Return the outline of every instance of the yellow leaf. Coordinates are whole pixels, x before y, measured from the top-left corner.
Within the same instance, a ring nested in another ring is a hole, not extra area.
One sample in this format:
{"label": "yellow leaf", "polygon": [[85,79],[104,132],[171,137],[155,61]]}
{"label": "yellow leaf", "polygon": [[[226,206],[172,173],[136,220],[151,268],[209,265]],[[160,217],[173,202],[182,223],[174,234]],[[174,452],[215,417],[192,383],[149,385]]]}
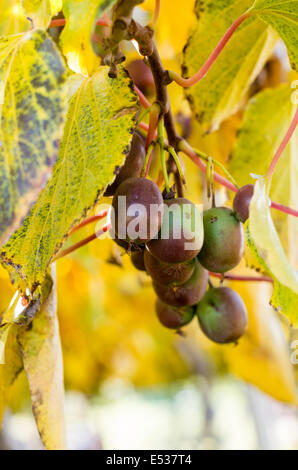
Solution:
{"label": "yellow leaf", "polygon": [[13,34],[16,34],[29,29],[30,25],[29,21],[26,19],[24,11],[20,3],[20,0],[0,0],[1,21],[0,24],[0,36],[5,36]]}
{"label": "yellow leaf", "polygon": [[263,265],[265,270],[269,272],[273,278],[274,282],[274,289],[271,301],[274,307],[281,310],[284,315],[286,315],[294,326],[298,326],[298,313],[297,309],[298,295],[298,274],[290,265],[284,251],[273,223],[270,212],[267,183],[266,178],[259,178],[255,185],[254,194],[250,204],[250,214],[247,234],[250,238],[247,238],[249,246]]}
{"label": "yellow leaf", "polygon": [[239,343],[238,347],[229,346],[225,348],[224,355],[230,366],[230,371],[244,380],[255,385],[263,391],[278,400],[294,404],[298,404],[298,398],[295,380],[294,369],[290,361],[289,348],[286,338],[281,325],[275,313],[268,303],[272,288],[270,285],[259,285],[253,284],[246,286],[239,282],[238,284],[233,283],[232,287],[237,289],[244,298],[249,311],[249,327],[247,333]]}
{"label": "yellow leaf", "polygon": [[[289,84],[282,84],[277,87],[264,90],[251,99],[245,111],[244,118],[238,133],[238,138],[229,161],[229,169],[240,186],[255,182],[253,174],[262,175],[266,173],[275,154],[293,119],[297,106],[292,98],[293,90]],[[294,207],[297,202],[298,194],[298,130],[296,130],[285,149],[279,161],[273,176],[270,192],[270,196],[273,200],[290,207]],[[298,218],[289,216],[279,211],[272,211],[272,216],[288,257],[295,267],[298,262],[298,249],[297,245],[298,231]]]}
{"label": "yellow leaf", "polygon": [[[268,26],[256,17],[244,22],[235,33],[204,78],[195,86],[187,89],[186,94],[194,112],[206,131],[211,131],[217,129],[220,123],[239,109],[249,86],[258,75],[272,51],[277,39],[276,33]],[[196,73],[205,62],[232,23],[252,5],[252,0],[244,0],[240,2],[236,0],[208,1],[200,0],[196,5],[196,11],[198,18],[198,26],[190,38],[185,49],[184,64],[184,74],[189,77]]]}
{"label": "yellow leaf", "polygon": [[256,14],[265,22],[271,26],[276,30],[287,46],[289,56],[293,69],[298,70],[298,50],[297,46],[298,42],[298,7],[297,0],[255,0],[251,13]]}
{"label": "yellow leaf", "polygon": [[30,214],[23,225],[1,249],[2,258],[9,271],[18,277],[16,284],[20,287],[22,277],[32,293],[36,286],[42,284],[50,262],[73,225],[86,216],[87,211],[92,208],[103,194],[105,189],[115,178],[115,168],[123,166],[136,123],[136,116],[139,108],[137,98],[131,87],[131,81],[121,67],[118,76],[115,80],[108,76],[109,67],[102,67],[89,79],[80,75],[71,81],[71,91],[77,90],[70,100],[68,113],[58,157],[52,176],[40,195]]}
{"label": "yellow leaf", "polygon": [[215,345],[200,333],[196,333],[198,344],[212,353],[217,358],[227,366],[228,371],[250,384],[255,386],[277,400],[296,405],[298,404],[298,398],[294,368],[290,359],[289,347],[284,330],[277,316],[268,301],[271,295],[272,288],[269,284],[257,283],[232,282],[228,285],[237,291],[244,300],[248,311],[248,329],[245,335],[239,341],[237,345]]}
{"label": "yellow leaf", "polygon": [[58,321],[56,313],[57,305],[55,271],[52,269],[54,284],[51,292],[48,298],[29,326],[20,329],[18,337],[25,370],[29,383],[33,412],[41,438],[46,448],[50,450],[54,450],[65,449],[64,400],[63,367]]}
{"label": "yellow leaf", "polygon": [[26,33],[4,37],[0,39],[0,190],[0,243],[4,242],[18,228],[30,209],[32,203],[36,201],[42,187],[46,182],[50,174],[58,153],[58,142],[61,137],[66,110],[64,83],[67,77],[67,73],[63,59],[54,43],[44,31],[34,30]]}
{"label": "yellow leaf", "polygon": [[[161,0],[161,6],[159,18],[156,24],[155,30],[160,52],[163,58],[172,58],[178,54],[182,53],[182,49],[191,31],[196,19],[194,11],[195,0]],[[140,6],[152,15],[155,5],[155,0],[147,0]]]}
{"label": "yellow leaf", "polygon": [[93,29],[95,25],[95,20],[101,16],[107,9],[112,7],[116,0],[64,0],[63,5],[63,12],[66,19],[66,25],[61,35],[61,44],[63,52],[67,58],[70,69],[77,73],[81,73],[85,75],[92,74],[99,65],[99,59],[94,53],[91,42],[91,37]]}
{"label": "yellow leaf", "polygon": [[6,325],[6,327],[0,329],[0,345],[2,341],[4,341],[5,353],[5,363],[0,363],[0,429],[2,421],[4,412],[6,407],[7,401],[9,399],[11,388],[15,381],[18,375],[23,369],[23,365],[22,360],[17,343],[17,327],[14,325]]}

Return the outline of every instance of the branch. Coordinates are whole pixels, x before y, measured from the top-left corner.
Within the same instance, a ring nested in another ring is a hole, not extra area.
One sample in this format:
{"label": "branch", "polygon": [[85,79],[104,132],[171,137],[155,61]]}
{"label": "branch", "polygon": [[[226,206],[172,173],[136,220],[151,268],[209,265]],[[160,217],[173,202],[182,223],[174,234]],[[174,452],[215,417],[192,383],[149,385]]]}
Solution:
{"label": "branch", "polygon": [[[64,18],[60,18],[62,19],[56,19],[52,20],[49,26],[49,28],[56,27],[64,27],[66,23],[66,19]],[[105,27],[111,26],[111,22],[108,17],[104,18],[101,18],[96,21],[96,25],[103,26],[107,26]]]}
{"label": "branch", "polygon": [[213,277],[230,280],[231,281],[241,281],[262,282],[266,282],[273,283],[273,281],[270,277],[260,276],[259,277],[255,276],[244,276],[229,274],[224,274],[224,275],[216,273],[210,272],[209,274]]}
{"label": "branch", "polygon": [[294,132],[298,123],[298,110],[297,108],[295,115],[287,132],[278,149],[272,161],[267,173],[267,177],[270,181],[271,180],[275,169],[278,162],[290,139]]}
{"label": "branch", "polygon": [[[132,19],[129,28],[129,39],[135,39],[138,43],[141,53],[148,56],[148,60],[152,71],[157,92],[156,98],[161,107],[161,114],[164,114],[164,122],[168,137],[168,145],[172,147],[177,151],[183,151],[202,171],[206,172],[206,164],[202,162],[196,153],[188,143],[180,137],[176,130],[174,119],[171,108],[167,89],[166,74],[159,55],[153,40],[149,29],[140,25]],[[214,180],[233,192],[237,192],[237,187],[227,179],[215,172],[214,173]],[[271,207],[282,212],[298,217],[298,211],[271,201]],[[247,12],[235,21],[230,28],[229,34],[239,26],[251,13]],[[148,132],[148,126],[144,123],[139,123],[140,128]],[[221,42],[222,45],[225,39],[226,43],[229,38],[227,32]],[[144,100],[142,104],[145,107],[151,106],[149,102]]]}
{"label": "branch", "polygon": [[76,226],[70,231],[69,235],[71,235],[77,231],[78,230],[96,221],[98,221],[102,219],[108,215],[108,210],[103,210],[103,211],[98,214],[99,215],[92,216],[86,219]]}
{"label": "branch", "polygon": [[107,224],[102,227],[102,229],[86,238],[80,241],[66,249],[59,252],[52,260],[52,262],[56,261],[61,258],[73,252],[98,238],[105,233],[111,229],[111,224]]}

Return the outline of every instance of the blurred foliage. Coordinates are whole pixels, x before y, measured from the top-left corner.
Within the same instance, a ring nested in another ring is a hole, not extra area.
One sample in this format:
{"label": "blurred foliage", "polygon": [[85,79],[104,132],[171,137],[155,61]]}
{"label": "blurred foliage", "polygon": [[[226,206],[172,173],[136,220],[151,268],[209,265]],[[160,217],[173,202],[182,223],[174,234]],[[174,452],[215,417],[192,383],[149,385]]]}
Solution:
{"label": "blurred foliage", "polygon": [[[206,375],[231,372],[279,400],[297,405],[297,394],[293,368],[290,362],[290,330],[268,304],[271,286],[266,284],[230,283],[242,296],[249,310],[249,330],[237,347],[233,345],[221,347],[214,345],[199,332],[196,321],[186,330],[188,337],[182,338],[160,326],[154,314],[154,294],[148,277],[144,274],[137,273],[131,265],[128,255],[124,255],[112,241],[107,239],[95,241],[72,255],[57,262],[58,312],[62,340],[66,388],[79,390],[90,395],[98,392],[102,384],[114,378],[119,378],[138,387],[172,382],[196,373],[206,374],[204,367],[201,372],[192,365],[204,353],[214,364]],[[182,48],[195,24],[194,1],[163,0],[156,33],[158,46],[166,67],[179,72],[182,59]],[[216,132],[205,136],[197,122],[190,118],[190,110],[182,89],[174,84],[169,89],[174,112],[190,120],[190,143],[226,164],[231,154],[242,118],[241,112],[224,121]],[[187,180],[186,195],[197,203],[204,202],[204,181],[201,173],[191,162],[185,161]],[[0,266],[0,312],[4,311],[14,293],[6,271]],[[277,68],[270,72],[264,69],[249,91],[253,93],[271,84],[278,85],[280,81]],[[9,402],[15,410],[21,403],[20,397],[27,397],[23,372],[14,384]],[[21,25],[17,16],[14,25],[9,21],[1,22],[1,33],[17,32],[29,26]],[[72,236],[68,243],[72,243],[92,233],[91,225]],[[150,17],[155,0],[146,0],[140,10]],[[222,188],[217,188],[217,201],[229,204],[226,193]],[[192,355],[182,354],[181,343],[192,345]],[[252,273],[242,265],[236,272],[243,274]],[[129,61],[138,55],[130,50],[127,55]],[[7,13],[7,2],[5,2],[4,19],[12,20]],[[182,119],[179,130],[182,134],[186,129]],[[157,175],[158,169],[153,166],[153,176]],[[267,81],[261,79],[265,71],[267,75]]]}

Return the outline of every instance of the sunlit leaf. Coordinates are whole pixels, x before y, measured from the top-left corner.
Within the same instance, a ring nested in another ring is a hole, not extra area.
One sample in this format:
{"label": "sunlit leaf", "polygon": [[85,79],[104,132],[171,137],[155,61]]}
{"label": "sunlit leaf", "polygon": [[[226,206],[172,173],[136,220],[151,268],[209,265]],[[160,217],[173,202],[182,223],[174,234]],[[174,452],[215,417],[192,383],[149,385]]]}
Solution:
{"label": "sunlit leaf", "polygon": [[[7,402],[10,393],[10,389],[18,375],[23,370],[23,365],[16,338],[17,332],[17,328],[14,324],[13,326],[7,324],[3,327],[0,327],[0,349],[3,348],[3,364],[0,360],[0,429]],[[4,347],[5,349],[5,356],[4,353]]]}
{"label": "sunlit leaf", "polygon": [[41,189],[48,179],[53,165],[57,157],[59,140],[62,133],[65,114],[64,82],[66,78],[66,71],[64,62],[53,42],[44,31],[35,30],[24,34],[0,39],[0,104],[0,168],[0,242],[5,241],[13,231],[19,227],[22,220],[28,213],[31,205],[37,198]]}
{"label": "sunlit leaf", "polygon": [[[293,98],[293,90],[289,84],[283,84],[278,87],[261,92],[251,100],[245,112],[244,119],[239,131],[237,142],[229,163],[229,169],[240,185],[251,183],[255,181],[251,174],[264,175],[267,171],[272,160],[290,125],[296,109]],[[298,131],[296,130],[279,161],[274,174],[270,191],[271,199],[287,206],[295,207],[298,196]],[[289,258],[295,267],[298,260],[298,249],[297,245],[298,233],[298,222],[297,218],[283,214],[278,211],[272,211],[273,218]]]}
{"label": "sunlit leaf", "polygon": [[24,11],[21,5],[19,0],[0,0],[1,21],[0,24],[0,36],[6,36],[12,34],[16,34],[29,29],[30,25],[29,21],[26,19]]}
{"label": "sunlit leaf", "polygon": [[138,110],[138,100],[131,87],[131,82],[124,71],[120,69],[118,79],[108,78],[108,67],[103,67],[90,79],[79,77],[81,85],[70,101],[67,120],[57,162],[51,178],[21,229],[16,232],[2,249],[2,260],[10,271],[24,279],[32,292],[43,281],[49,264],[54,254],[58,251],[64,238],[74,224],[79,221],[98,200],[109,183],[115,179],[115,168],[123,165],[125,156],[128,152]]}
{"label": "sunlit leaf", "polygon": [[251,11],[275,29],[286,44],[292,66],[296,70],[298,70],[298,0],[256,0]]}
{"label": "sunlit leaf", "polygon": [[65,449],[64,404],[63,364],[58,321],[56,313],[57,308],[56,281],[47,300],[28,327],[23,327],[19,332],[18,337],[25,370],[28,380],[30,389],[33,412],[42,441],[47,449],[52,450]]}
{"label": "sunlit leaf", "polygon": [[298,296],[298,274],[290,265],[284,251],[271,218],[269,202],[267,191],[267,182],[265,178],[260,178],[256,183],[253,197],[250,206],[250,216],[248,224],[249,231],[247,240],[249,246],[255,253],[264,269],[272,275],[274,282],[274,290],[271,302],[274,307],[288,317],[290,323],[294,326],[298,326],[298,312],[297,308]]}
{"label": "sunlit leaf", "polygon": [[[257,76],[271,53],[276,40],[276,34],[261,20],[256,18],[247,20],[241,25],[204,78],[195,86],[187,89],[186,94],[197,117],[206,131],[216,129],[221,122],[239,109],[242,100],[249,86]],[[198,17],[198,26],[190,38],[185,49],[184,66],[184,76],[191,76],[198,71],[207,59],[233,21],[252,6],[253,0],[245,0],[241,2],[235,0],[207,1],[201,0],[196,3],[196,13]]]}
{"label": "sunlit leaf", "polygon": [[61,43],[62,49],[67,59],[69,67],[74,71],[78,73],[88,74],[95,70],[99,64],[99,60],[96,56],[92,48],[91,39],[93,29],[95,25],[95,20],[101,16],[107,10],[111,8],[116,2],[116,0],[64,0],[63,5],[63,12],[66,19],[66,25],[61,35]]}
{"label": "sunlit leaf", "polygon": [[46,29],[48,26],[52,17],[62,9],[62,0],[22,0],[22,3],[27,16],[32,22],[35,28]]}
{"label": "sunlit leaf", "polygon": [[[184,1],[178,0],[161,0],[160,14],[158,20],[155,26],[155,37],[157,38],[158,46],[163,58],[173,58],[182,52],[182,49],[195,23],[196,19],[194,8],[195,0],[188,0]],[[149,12],[151,17],[152,17],[154,11],[156,0],[147,0],[139,6]]]}

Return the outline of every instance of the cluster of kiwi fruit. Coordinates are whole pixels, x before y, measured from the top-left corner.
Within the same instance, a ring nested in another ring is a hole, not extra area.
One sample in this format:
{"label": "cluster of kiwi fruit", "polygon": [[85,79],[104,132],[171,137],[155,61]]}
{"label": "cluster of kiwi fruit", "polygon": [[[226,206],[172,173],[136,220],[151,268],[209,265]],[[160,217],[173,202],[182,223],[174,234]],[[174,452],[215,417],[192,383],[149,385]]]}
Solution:
{"label": "cluster of kiwi fruit", "polygon": [[[136,132],[133,138],[130,152],[124,164],[112,185],[107,188],[106,195],[113,196],[112,206],[115,214],[112,230],[114,241],[130,255],[132,263],[138,270],[146,272],[151,276],[154,290],[157,295],[156,312],[159,321],[167,328],[180,331],[182,327],[190,323],[196,315],[203,333],[212,341],[223,344],[237,341],[245,332],[247,327],[247,311],[244,303],[238,293],[227,287],[213,287],[209,279],[210,272],[223,274],[238,265],[243,255],[244,241],[242,222],[248,219],[249,204],[253,193],[253,186],[249,185],[241,188],[235,196],[233,210],[226,207],[214,207],[205,211],[201,217],[193,203],[185,198],[175,198],[175,193],[171,194],[162,193],[157,185],[149,179],[140,177],[145,158],[144,139]],[[133,218],[128,208],[135,204],[141,204],[146,210],[147,235],[132,240],[127,236],[119,238],[120,224],[126,229]],[[119,218],[119,196],[126,196],[126,213]],[[171,210],[151,213],[151,208],[157,205]],[[192,233],[195,220],[197,234]],[[175,235],[178,227],[180,235],[178,239]],[[192,243],[191,248],[186,250],[187,243]],[[162,237],[161,233],[167,233],[167,238]]]}

